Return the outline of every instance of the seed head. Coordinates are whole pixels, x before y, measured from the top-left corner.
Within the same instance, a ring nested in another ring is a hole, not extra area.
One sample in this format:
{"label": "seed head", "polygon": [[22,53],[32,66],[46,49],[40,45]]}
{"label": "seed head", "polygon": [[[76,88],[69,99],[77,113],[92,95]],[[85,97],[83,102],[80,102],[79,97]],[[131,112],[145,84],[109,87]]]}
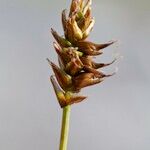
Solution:
{"label": "seed head", "polygon": [[47,59],[54,72],[55,76],[54,75],[50,77],[51,81],[59,103],[61,107],[62,107],[83,101],[87,97],[78,95],[82,88],[97,84],[102,82],[107,77],[109,77],[115,74],[115,72],[111,74],[106,74],[99,70],[100,68],[105,67],[110,65],[116,61],[116,59],[109,63],[98,63],[93,60],[93,56],[95,56],[103,54],[103,49],[115,43],[115,41],[111,41],[106,43],[99,44],[86,40],[93,28],[95,20],[92,16],[91,9],[92,0],[72,0],[69,13],[67,16],[67,11],[65,8],[62,12],[61,21],[62,19],[62,24],[64,32],[64,36],[60,36],[54,29],[51,29],[51,32],[56,42],[53,43],[55,49],[58,56],[59,67],[56,65],[48,59]]}

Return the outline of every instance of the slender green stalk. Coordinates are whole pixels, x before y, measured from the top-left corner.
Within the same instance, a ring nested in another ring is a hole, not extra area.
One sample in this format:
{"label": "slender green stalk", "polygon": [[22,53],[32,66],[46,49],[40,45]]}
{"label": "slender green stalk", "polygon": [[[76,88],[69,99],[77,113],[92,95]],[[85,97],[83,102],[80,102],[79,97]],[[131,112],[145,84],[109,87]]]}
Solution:
{"label": "slender green stalk", "polygon": [[70,114],[71,106],[69,105],[63,108],[62,123],[61,134],[60,141],[60,145],[59,150],[67,150],[68,137],[69,129]]}

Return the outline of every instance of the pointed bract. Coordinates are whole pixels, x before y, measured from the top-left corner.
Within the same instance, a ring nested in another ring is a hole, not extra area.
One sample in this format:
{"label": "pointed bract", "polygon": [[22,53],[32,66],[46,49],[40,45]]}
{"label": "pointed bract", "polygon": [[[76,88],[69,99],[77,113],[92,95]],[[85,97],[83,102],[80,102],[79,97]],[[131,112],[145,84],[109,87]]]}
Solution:
{"label": "pointed bract", "polygon": [[75,90],[80,90],[82,88],[92,85],[102,82],[104,80],[101,78],[95,78],[95,77],[94,73],[81,73],[81,74],[76,77],[75,77],[73,82],[75,87]]}
{"label": "pointed bract", "polygon": [[110,42],[102,44],[95,44],[95,48],[98,50],[104,49],[105,48],[115,43],[117,41],[110,41]]}
{"label": "pointed bract", "polygon": [[56,41],[63,47],[70,47],[72,44],[67,40],[60,36],[59,36],[57,32],[51,28],[51,32]]}
{"label": "pointed bract", "polygon": [[92,19],[91,20],[88,27],[87,28],[83,33],[83,39],[86,39],[89,35],[93,28],[95,23],[95,21],[96,20]]}
{"label": "pointed bract", "polygon": [[115,58],[112,62],[108,63],[99,63],[93,62],[93,68],[97,69],[108,66],[112,64],[117,60]]}
{"label": "pointed bract", "polygon": [[64,91],[62,91],[62,90],[59,86],[55,78],[53,77],[55,76],[51,76],[50,79],[54,89],[56,95],[59,103],[61,107],[66,106],[66,100]]}
{"label": "pointed bract", "polygon": [[74,96],[73,98],[72,96],[70,103],[69,101],[69,105],[73,105],[72,104],[81,102],[87,98],[88,97],[82,96]]}
{"label": "pointed bract", "polygon": [[74,38],[74,41],[77,41],[82,39],[83,35],[83,34],[76,21],[74,17],[72,18],[71,19],[72,30],[74,32],[69,34],[73,34]]}
{"label": "pointed bract", "polygon": [[115,41],[107,42],[109,43],[100,44],[96,44],[92,42],[86,41],[80,41],[76,43],[76,46],[79,47],[79,51],[81,49],[89,49],[98,51],[107,47],[113,44]]}
{"label": "pointed bract", "polygon": [[72,15],[75,15],[73,14],[80,11],[80,7],[81,3],[82,0],[72,0],[71,7],[70,5],[70,10],[69,17],[72,17]]}
{"label": "pointed bract", "polygon": [[83,14],[85,15],[92,3],[92,0],[87,0],[87,2],[84,7],[83,10]]}
{"label": "pointed bract", "polygon": [[62,23],[65,36],[66,38],[67,34],[66,36],[67,32],[66,34],[67,23],[67,19],[66,14],[67,10],[65,8],[62,12]]}
{"label": "pointed bract", "polygon": [[77,21],[79,28],[83,31],[81,32],[85,32],[85,31],[88,27],[89,26],[92,19],[91,16],[91,9],[89,8],[86,14],[85,15],[85,16],[78,20],[78,23]]}
{"label": "pointed bract", "polygon": [[72,84],[72,80],[71,76],[66,73],[65,71],[61,70],[58,66],[53,63],[48,59],[47,59],[52,68],[54,72],[58,82],[62,89],[65,90],[70,88]]}
{"label": "pointed bract", "polygon": [[85,73],[86,72],[93,73],[96,78],[102,78],[106,76],[101,72],[93,68],[88,66],[84,66]]}

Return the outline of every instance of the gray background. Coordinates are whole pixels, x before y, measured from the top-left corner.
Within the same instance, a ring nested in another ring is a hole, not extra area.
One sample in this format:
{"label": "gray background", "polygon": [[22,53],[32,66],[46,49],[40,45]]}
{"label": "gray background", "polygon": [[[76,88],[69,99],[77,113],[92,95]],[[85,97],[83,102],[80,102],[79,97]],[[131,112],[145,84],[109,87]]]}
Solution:
{"label": "gray background", "polygon": [[[101,84],[83,90],[83,94],[88,96],[87,100],[79,104],[72,107],[71,118],[70,136],[68,150],[150,150],[150,69],[149,65],[150,49],[150,0],[93,0],[93,15],[96,19],[95,27],[90,37],[91,41],[100,42],[108,41],[112,39],[119,39],[119,43],[104,50],[105,54],[97,59],[97,61],[111,61],[116,54],[123,55],[124,59],[120,59],[117,63],[105,70],[107,72],[112,72],[116,66],[120,69],[117,75],[110,78]],[[71,0],[0,0],[0,93],[0,150],[58,150],[61,119],[61,112],[51,85],[49,81],[49,76],[52,72],[45,59],[48,57],[53,61],[57,63],[56,54],[52,46],[53,39],[50,33],[50,27],[54,27],[59,33],[63,34],[60,19],[60,13],[63,8],[69,8]]]}

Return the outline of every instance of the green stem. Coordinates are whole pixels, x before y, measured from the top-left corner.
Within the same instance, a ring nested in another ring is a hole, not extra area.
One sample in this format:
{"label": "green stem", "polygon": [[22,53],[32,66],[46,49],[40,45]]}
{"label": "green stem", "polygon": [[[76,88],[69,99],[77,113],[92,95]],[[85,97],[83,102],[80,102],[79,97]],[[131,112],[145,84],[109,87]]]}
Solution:
{"label": "green stem", "polygon": [[68,137],[69,129],[70,114],[71,106],[69,105],[63,108],[63,110],[62,123],[61,134],[60,141],[60,145],[59,150],[67,150]]}

